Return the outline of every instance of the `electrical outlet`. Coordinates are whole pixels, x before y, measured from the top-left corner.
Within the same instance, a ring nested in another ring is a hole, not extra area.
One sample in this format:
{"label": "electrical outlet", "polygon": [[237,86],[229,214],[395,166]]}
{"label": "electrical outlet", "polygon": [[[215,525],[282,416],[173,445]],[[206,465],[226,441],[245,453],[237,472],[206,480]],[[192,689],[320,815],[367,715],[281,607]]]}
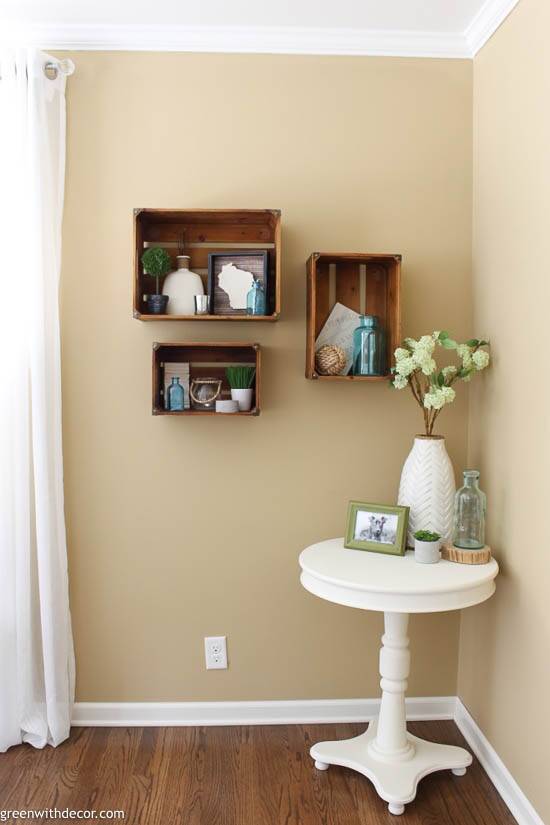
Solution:
{"label": "electrical outlet", "polygon": [[206,666],[207,669],[227,669],[228,665],[227,658],[226,636],[219,636],[217,637],[205,637],[204,641]]}

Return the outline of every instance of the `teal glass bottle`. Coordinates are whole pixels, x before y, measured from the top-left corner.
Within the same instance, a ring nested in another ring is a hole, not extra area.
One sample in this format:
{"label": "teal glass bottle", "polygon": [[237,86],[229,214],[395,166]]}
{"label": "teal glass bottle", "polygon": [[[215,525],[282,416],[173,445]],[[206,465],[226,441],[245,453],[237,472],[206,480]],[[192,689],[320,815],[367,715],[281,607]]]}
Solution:
{"label": "teal glass bottle", "polygon": [[247,304],[247,314],[252,315],[261,316],[266,314],[266,299],[265,292],[262,285],[259,280],[254,279],[252,286],[247,295],[246,306]]}
{"label": "teal glass bottle", "polygon": [[386,344],[384,330],[380,327],[378,317],[370,315],[360,315],[360,326],[356,328],[353,334],[353,375],[380,376],[386,375],[387,371],[386,358]]}
{"label": "teal glass bottle", "polygon": [[180,382],[179,377],[172,377],[171,383],[168,389],[168,409],[171,411],[184,411],[184,390]]}
{"label": "teal glass bottle", "polygon": [[455,497],[454,527],[453,534],[453,543],[456,547],[474,550],[484,548],[485,542],[486,495],[480,490],[478,483],[480,474],[478,470],[465,470],[463,474],[464,482],[463,487],[458,490]]}

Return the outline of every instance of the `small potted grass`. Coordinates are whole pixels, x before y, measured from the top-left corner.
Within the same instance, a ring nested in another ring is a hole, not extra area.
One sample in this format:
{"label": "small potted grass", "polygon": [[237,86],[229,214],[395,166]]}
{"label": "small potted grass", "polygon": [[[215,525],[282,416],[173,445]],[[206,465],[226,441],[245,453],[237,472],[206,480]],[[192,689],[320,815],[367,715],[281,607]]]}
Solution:
{"label": "small potted grass", "polygon": [[225,369],[226,376],[231,389],[231,398],[238,402],[239,411],[251,411],[254,390],[252,386],[255,378],[256,368],[251,366],[232,366]]}
{"label": "small potted grass", "polygon": [[414,543],[415,561],[427,564],[437,563],[440,559],[441,536],[438,533],[425,530],[419,530],[414,533],[415,545]]}

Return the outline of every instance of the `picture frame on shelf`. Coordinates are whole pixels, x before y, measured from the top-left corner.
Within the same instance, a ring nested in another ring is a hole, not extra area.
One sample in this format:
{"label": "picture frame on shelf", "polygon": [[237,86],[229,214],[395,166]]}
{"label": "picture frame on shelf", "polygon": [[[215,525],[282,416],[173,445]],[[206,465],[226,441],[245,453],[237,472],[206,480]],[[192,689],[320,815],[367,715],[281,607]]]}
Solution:
{"label": "picture frame on shelf", "polygon": [[409,510],[407,506],[387,505],[355,501],[350,501],[348,507],[347,521],[344,546],[349,549],[363,550],[391,555],[401,556],[405,554]]}
{"label": "picture frame on shelf", "polygon": [[[247,296],[255,279],[260,283],[267,298],[268,295],[268,281],[269,253],[265,250],[237,250],[208,253],[208,291],[210,295],[210,315],[238,316],[247,314]],[[266,307],[266,314],[270,314],[270,307]]]}

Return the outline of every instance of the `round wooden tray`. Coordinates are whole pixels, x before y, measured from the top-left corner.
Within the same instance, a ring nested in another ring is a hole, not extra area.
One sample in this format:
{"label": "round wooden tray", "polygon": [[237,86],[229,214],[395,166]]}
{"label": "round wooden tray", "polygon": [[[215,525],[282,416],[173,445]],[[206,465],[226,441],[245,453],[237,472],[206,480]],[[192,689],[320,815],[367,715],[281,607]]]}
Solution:
{"label": "round wooden tray", "polygon": [[455,563],[476,565],[489,563],[491,556],[491,548],[487,544],[483,549],[477,550],[471,550],[459,548],[451,544],[443,544],[441,547],[441,557]]}

